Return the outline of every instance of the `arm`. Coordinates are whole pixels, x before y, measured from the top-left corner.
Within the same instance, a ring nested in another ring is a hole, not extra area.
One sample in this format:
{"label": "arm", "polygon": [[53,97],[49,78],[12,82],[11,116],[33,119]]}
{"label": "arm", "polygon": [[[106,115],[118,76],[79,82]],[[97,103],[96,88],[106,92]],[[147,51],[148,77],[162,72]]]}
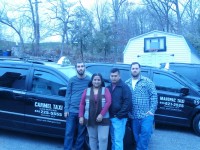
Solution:
{"label": "arm", "polygon": [[71,96],[72,92],[71,94],[72,88],[72,82],[70,79],[67,87],[66,94],[65,107],[65,112],[69,112],[69,106],[71,98]]}
{"label": "arm", "polygon": [[71,99],[71,97],[72,91],[71,93],[72,89],[72,79],[70,79],[67,87],[66,94],[65,107],[64,112],[64,116],[67,117],[68,117],[69,113],[69,107]]}
{"label": "arm", "polygon": [[86,93],[87,90],[85,89],[82,95],[79,107],[79,117],[83,117],[84,115],[85,107]]}
{"label": "arm", "polygon": [[103,116],[105,115],[109,108],[111,104],[111,95],[108,89],[109,88],[105,88],[105,98],[106,102],[104,107],[102,109],[100,114]]}
{"label": "arm", "polygon": [[155,110],[156,112],[158,102],[157,93],[154,83],[151,81],[150,80],[149,86],[148,93],[149,91],[150,101],[150,111],[149,109],[150,113],[155,114]]}
{"label": "arm", "polygon": [[85,89],[82,95],[81,100],[79,107],[79,122],[82,126],[84,122],[84,118],[83,115],[84,117],[85,105],[86,95],[87,89]]}

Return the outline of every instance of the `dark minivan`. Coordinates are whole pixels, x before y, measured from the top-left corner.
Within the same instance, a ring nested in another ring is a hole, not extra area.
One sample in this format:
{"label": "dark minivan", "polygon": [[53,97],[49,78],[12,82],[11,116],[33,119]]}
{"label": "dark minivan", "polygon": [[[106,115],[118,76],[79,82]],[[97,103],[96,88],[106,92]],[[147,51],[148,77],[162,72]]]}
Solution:
{"label": "dark minivan", "polygon": [[169,63],[162,63],[160,64],[160,68],[163,68],[173,70],[182,75],[183,76],[187,77],[189,79],[199,86],[200,86],[200,77],[199,79],[200,71],[200,64],[184,63],[176,63],[173,62]]}
{"label": "dark minivan", "polygon": [[[175,72],[176,71],[162,69],[154,67],[146,66],[141,67],[142,72],[141,72],[144,76],[148,77],[155,83],[158,94],[158,108],[155,115],[155,121],[159,123],[178,125],[182,126],[193,127],[196,134],[200,136],[200,87],[199,87],[188,79]],[[131,77],[130,72],[130,64],[115,64],[93,63],[86,64],[87,71],[93,73],[98,72],[102,73],[103,77],[104,77],[105,81],[109,82],[109,78],[110,70],[115,67],[120,69],[121,75],[122,80],[126,81],[127,79]]]}
{"label": "dark minivan", "polygon": [[67,88],[68,81],[70,77],[76,74],[74,67],[71,66],[67,67],[61,67],[53,63],[43,64],[38,62],[36,63],[30,63],[30,62],[15,60],[17,61],[1,60],[0,63],[0,127],[2,128],[16,130],[38,134],[56,137],[64,137],[65,129],[65,119],[63,115],[65,95],[66,94],[62,92]]}
{"label": "dark minivan", "polygon": [[[69,79],[76,74],[74,66],[64,66],[53,62],[39,61],[23,61],[16,59],[9,60],[0,58],[0,124],[0,128],[18,131],[28,132],[30,133],[42,135],[55,137],[59,137],[63,138],[65,133],[66,121],[63,115],[64,113],[64,104],[66,91]],[[125,150],[133,149],[133,138],[129,128],[127,128],[126,133],[124,147],[125,145]],[[85,143],[85,149],[89,149],[88,138],[86,138]],[[92,75],[88,72],[85,73],[90,76]]]}

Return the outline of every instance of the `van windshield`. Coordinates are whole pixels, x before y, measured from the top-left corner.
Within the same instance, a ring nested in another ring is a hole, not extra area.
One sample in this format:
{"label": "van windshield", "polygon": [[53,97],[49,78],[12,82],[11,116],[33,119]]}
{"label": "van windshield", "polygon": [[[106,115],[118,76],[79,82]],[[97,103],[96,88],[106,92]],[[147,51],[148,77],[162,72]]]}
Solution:
{"label": "van windshield", "polygon": [[196,90],[199,92],[200,92],[200,87],[197,85],[192,81],[186,77],[181,75],[178,73],[174,71],[172,72],[181,78],[188,83]]}

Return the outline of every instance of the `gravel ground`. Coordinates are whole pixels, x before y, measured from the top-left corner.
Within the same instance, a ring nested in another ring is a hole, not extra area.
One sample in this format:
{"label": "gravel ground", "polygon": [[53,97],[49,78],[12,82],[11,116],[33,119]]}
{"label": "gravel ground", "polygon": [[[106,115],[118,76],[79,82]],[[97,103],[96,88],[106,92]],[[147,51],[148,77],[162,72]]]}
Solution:
{"label": "gravel ground", "polygon": [[179,127],[172,126],[166,125],[159,125],[158,127],[157,125],[153,135],[152,136],[149,147],[149,150],[200,150],[200,137],[196,135],[192,129],[191,128]]}
{"label": "gravel ground", "polygon": [[[156,128],[152,136],[149,147],[149,150],[200,150],[200,137],[199,137],[194,133],[192,129],[188,128],[171,126],[167,125],[168,126],[160,125],[156,125]],[[63,150],[63,139],[59,139],[46,137],[35,135],[28,134],[11,131],[3,130],[0,129],[0,150]]]}

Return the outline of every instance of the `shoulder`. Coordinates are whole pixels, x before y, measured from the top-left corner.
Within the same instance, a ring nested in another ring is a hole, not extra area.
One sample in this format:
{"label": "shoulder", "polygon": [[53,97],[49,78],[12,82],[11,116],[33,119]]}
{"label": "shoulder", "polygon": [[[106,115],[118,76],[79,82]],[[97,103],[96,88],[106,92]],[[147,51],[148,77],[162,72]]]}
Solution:
{"label": "shoulder", "polygon": [[78,77],[76,76],[74,76],[69,79],[71,80],[78,79]]}
{"label": "shoulder", "polygon": [[127,85],[124,81],[120,80],[119,83],[120,86],[127,86]]}
{"label": "shoulder", "polygon": [[155,85],[154,84],[153,82],[150,78],[143,76],[142,75],[140,80],[143,82],[145,82],[145,83],[150,85],[151,84]]}
{"label": "shoulder", "polygon": [[90,81],[90,77],[87,75],[86,74],[85,80],[86,80]]}
{"label": "shoulder", "polygon": [[121,86],[123,90],[125,90],[129,89],[128,85],[123,81],[121,80],[120,79],[119,86]]}
{"label": "shoulder", "polygon": [[77,80],[77,76],[74,76],[70,78],[69,81],[69,82],[73,82],[73,81]]}
{"label": "shoulder", "polygon": [[91,90],[91,88],[87,87],[89,88],[87,88],[82,92],[85,94],[89,95]]}
{"label": "shoulder", "polygon": [[109,91],[108,87],[103,87],[105,88],[105,92],[109,92]]}
{"label": "shoulder", "polygon": [[130,78],[125,81],[126,84],[130,84],[132,82],[132,78]]}
{"label": "shoulder", "polygon": [[152,82],[150,78],[143,76],[142,75],[140,79],[147,82]]}

